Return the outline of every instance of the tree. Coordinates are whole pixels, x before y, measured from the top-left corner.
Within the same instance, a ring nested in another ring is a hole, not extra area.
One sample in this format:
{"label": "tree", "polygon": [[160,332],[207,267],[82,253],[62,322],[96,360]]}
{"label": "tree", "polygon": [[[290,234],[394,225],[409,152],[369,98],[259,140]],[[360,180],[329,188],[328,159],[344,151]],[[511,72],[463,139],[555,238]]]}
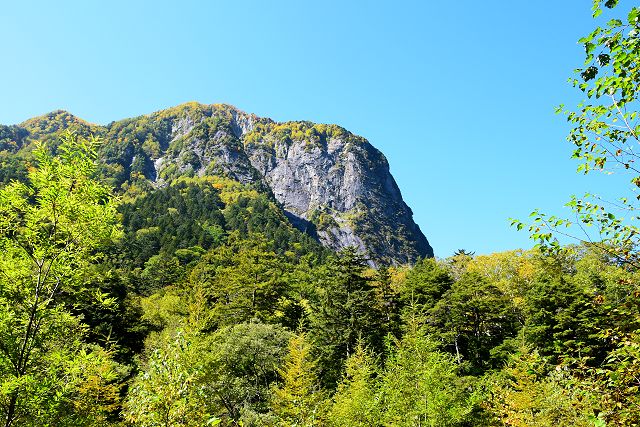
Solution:
{"label": "tree", "polygon": [[162,253],[151,257],[146,261],[144,270],[141,273],[141,277],[144,281],[144,286],[141,286],[140,292],[148,294],[161,288],[176,283],[181,277],[183,273],[183,269],[179,262],[178,258],[174,256],[170,256],[166,253]]}
{"label": "tree", "polygon": [[560,370],[551,370],[545,360],[537,352],[523,346],[517,354],[513,355],[505,369],[492,377],[491,397],[488,402],[492,411],[506,426],[515,427],[545,427],[549,426],[568,427],[583,427],[603,425],[596,422],[593,402],[576,387],[571,387],[567,373]]}
{"label": "tree", "polygon": [[475,252],[463,249],[459,249],[454,252],[454,254],[446,260],[451,273],[454,279],[458,279],[466,272],[467,266],[473,259]]}
{"label": "tree", "polygon": [[636,331],[616,338],[619,345],[609,353],[602,367],[590,370],[591,378],[587,378],[582,387],[600,398],[602,413],[601,417],[606,421],[606,425],[618,427],[640,425],[640,334]]}
{"label": "tree", "polygon": [[451,355],[438,351],[436,342],[432,340],[414,319],[409,325],[409,329],[403,338],[396,342],[396,346],[386,364],[380,380],[380,389],[377,403],[380,413],[380,425],[401,427],[422,426],[442,427],[463,425],[471,416],[474,406],[474,400],[465,389],[464,384],[458,376],[459,371],[458,366]]}
{"label": "tree", "polygon": [[278,369],[285,357],[291,334],[279,326],[260,323],[244,323],[233,326],[225,327],[203,340],[200,356],[205,362],[205,375],[203,384],[216,414],[221,418],[230,422],[243,421],[246,427],[263,425],[267,423],[266,418],[269,407],[269,393],[278,378]]}
{"label": "tree", "polygon": [[[560,106],[557,111],[565,114],[572,128],[567,139],[576,147],[572,156],[581,162],[577,170],[586,174],[592,171],[621,172],[629,176],[630,189],[619,201],[607,200],[588,194],[583,197],[573,196],[567,206],[573,211],[575,218],[571,220],[547,215],[536,210],[531,215],[534,221],[529,227],[532,237],[544,248],[559,249],[558,235],[563,235],[588,243],[613,256],[620,262],[636,268],[640,267],[640,231],[636,224],[640,218],[636,213],[640,196],[636,193],[640,185],[640,167],[637,163],[639,157],[635,150],[640,142],[639,102],[640,86],[640,8],[633,6],[626,16],[610,19],[604,26],[598,27],[590,34],[578,41],[584,45],[586,56],[584,65],[575,71],[577,75],[569,81],[587,97],[575,111]],[[602,14],[602,0],[594,0],[594,18]],[[618,0],[608,0],[603,4],[608,8],[615,8]],[[572,233],[568,228],[573,225],[579,226],[580,234]],[[511,223],[521,229],[526,225],[517,219]]]}
{"label": "tree", "polygon": [[384,329],[387,335],[400,336],[402,323],[400,314],[401,300],[401,294],[396,286],[394,286],[393,279],[389,268],[381,267],[375,273],[373,284],[377,297],[384,323]]}
{"label": "tree", "polygon": [[208,412],[212,410],[206,390],[203,384],[205,373],[202,356],[198,353],[197,336],[192,331],[180,329],[176,331],[165,331],[159,341],[159,346],[152,350],[140,373],[134,380],[128,393],[124,411],[125,419],[137,426],[144,427],[197,427],[214,423],[217,419]]}
{"label": "tree", "polygon": [[126,401],[124,414],[127,421],[143,427],[156,427],[201,426],[219,422],[223,425],[236,425],[241,421],[246,427],[269,424],[270,418],[268,412],[270,392],[278,377],[277,368],[282,362],[291,335],[281,327],[257,323],[245,323],[221,329],[212,334],[204,333],[197,322],[189,321],[166,329],[148,341],[147,357],[142,363],[140,372],[133,382]]}
{"label": "tree", "polygon": [[553,356],[553,361],[572,358],[585,358],[594,359],[597,363],[602,362],[605,341],[597,335],[598,325],[606,316],[599,304],[592,304],[593,294],[568,278],[556,275],[549,277],[542,277],[533,283],[527,294],[525,310],[526,321],[524,332],[528,342],[533,344],[546,356]]}
{"label": "tree", "polygon": [[416,263],[414,267],[408,272],[406,278],[400,285],[400,301],[402,302],[405,315],[416,309],[425,313],[433,307],[446,291],[450,289],[454,281],[449,272],[434,259],[429,259],[425,258]]}
{"label": "tree", "polygon": [[364,258],[351,247],[343,250],[321,271],[320,294],[312,313],[310,336],[317,352],[323,385],[333,388],[340,378],[344,362],[354,351],[359,339],[373,351],[381,353],[383,349],[384,327],[384,314],[378,305],[375,291],[369,278],[364,275],[366,264]]}
{"label": "tree", "polygon": [[[567,206],[572,210],[574,218],[568,219],[547,215],[537,210],[532,213],[533,223],[528,226],[531,236],[543,249],[556,251],[561,248],[557,237],[563,235],[581,241],[609,256],[629,270],[636,271],[640,268],[640,234],[638,209],[640,180],[637,149],[640,139],[640,7],[634,6],[625,14],[620,14],[578,41],[585,47],[585,62],[570,81],[587,98],[574,110],[560,106],[557,111],[565,113],[572,128],[567,139],[576,147],[572,156],[580,161],[578,170],[586,174],[593,171],[620,172],[629,178],[629,186],[617,201],[587,194],[582,197],[573,196]],[[640,354],[637,350],[637,333],[624,331],[629,326],[620,325],[610,328],[604,327],[600,334],[602,338],[617,341],[618,347],[607,355],[604,364],[595,370],[597,388],[604,397],[603,402],[613,402],[614,412],[628,413],[627,408],[633,408],[633,414],[638,412],[637,391],[640,386],[634,373],[640,364]],[[594,19],[603,14],[603,0],[593,0]],[[608,420],[614,425],[629,425],[634,416],[627,419],[626,415],[616,420],[615,415]],[[625,304],[617,303],[610,308],[611,313],[626,311]],[[614,10],[619,0],[605,0],[604,7]],[[515,219],[512,223],[522,230],[526,224]],[[575,225],[581,231],[577,234],[568,228]],[[639,290],[637,286],[630,292],[637,297]]]}
{"label": "tree", "polygon": [[456,357],[457,363],[462,363],[463,357],[467,361],[471,370],[477,372],[493,367],[498,363],[492,356],[491,350],[503,343],[504,339],[514,336],[517,330],[517,320],[513,307],[513,303],[498,288],[476,273],[465,273],[443,296],[430,312],[429,317],[435,332],[439,333],[442,340]]}
{"label": "tree", "polygon": [[229,244],[218,247],[204,256],[191,272],[189,279],[192,285],[203,289],[210,303],[213,319],[218,326],[222,326],[246,322],[254,318],[269,320],[275,317],[277,310],[289,286],[285,279],[285,273],[289,266],[285,259],[271,250],[270,245],[263,236],[257,235],[248,240],[237,239],[235,234]]}
{"label": "tree", "polygon": [[529,251],[517,250],[476,256],[467,266],[467,271],[478,273],[495,285],[504,293],[514,300],[514,305],[521,306],[523,301],[524,295],[538,273],[539,270],[538,265],[541,257],[539,251],[534,249]]}
{"label": "tree", "polygon": [[273,389],[270,405],[274,414],[278,417],[278,425],[282,427],[307,427],[320,426],[323,419],[323,403],[324,397],[315,373],[316,363],[311,359],[310,346],[306,339],[306,333],[300,332],[289,339],[288,353],[279,372],[282,381],[282,385]]}
{"label": "tree", "polygon": [[[28,423],[46,425],[56,412],[69,410],[66,406],[71,393],[63,379],[76,362],[81,351],[91,351],[82,341],[85,331],[79,319],[71,314],[63,304],[65,295],[96,291],[83,287],[83,271],[101,255],[96,251],[118,235],[116,219],[116,201],[111,197],[109,188],[94,179],[97,140],[80,138],[68,133],[62,137],[55,156],[49,153],[47,147],[41,145],[34,151],[35,167],[29,168],[28,183],[14,182],[0,189],[0,407],[5,427]],[[112,304],[113,300],[101,292],[96,292],[93,300],[104,305]]]}
{"label": "tree", "polygon": [[379,424],[379,411],[377,399],[377,384],[374,377],[378,370],[370,353],[359,343],[356,347],[354,353],[347,359],[345,373],[337,388],[330,411],[329,418],[330,425],[337,427],[347,425],[357,427],[365,427]]}

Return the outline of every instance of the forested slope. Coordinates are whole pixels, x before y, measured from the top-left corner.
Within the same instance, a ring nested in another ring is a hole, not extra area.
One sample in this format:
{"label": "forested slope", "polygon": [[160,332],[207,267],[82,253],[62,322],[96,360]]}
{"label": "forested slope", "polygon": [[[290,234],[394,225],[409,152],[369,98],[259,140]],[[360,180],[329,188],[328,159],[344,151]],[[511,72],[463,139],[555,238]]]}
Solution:
{"label": "forested slope", "polygon": [[[337,426],[491,426],[624,427],[640,425],[640,229],[635,225],[640,178],[633,144],[639,142],[638,112],[640,11],[636,6],[620,19],[613,19],[582,40],[587,58],[573,83],[588,97],[575,111],[566,111],[581,172],[604,171],[613,164],[630,175],[631,195],[611,205],[589,196],[575,197],[567,204],[576,218],[569,220],[534,211],[530,225],[513,219],[516,228],[528,228],[538,247],[480,256],[462,249],[448,259],[434,259],[389,173],[385,158],[362,139],[338,127],[296,122],[280,124],[224,106],[187,105],[98,127],[60,111],[0,130],[0,419],[4,426]],[[579,244],[561,245],[556,237],[570,235],[577,225]],[[369,209],[361,209],[363,197],[381,202]],[[595,0],[594,15],[602,14],[601,1]],[[596,239],[586,229],[596,229]]]}
{"label": "forested slope", "polygon": [[28,158],[35,141],[51,142],[54,147],[61,133],[70,130],[85,138],[91,135],[101,138],[104,143],[98,148],[101,175],[114,188],[130,197],[145,194],[181,178],[224,177],[252,187],[273,199],[295,226],[334,251],[353,245],[368,256],[370,265],[412,263],[420,257],[433,256],[433,250],[412,217],[411,209],[404,203],[398,187],[390,173],[387,159],[365,139],[335,125],[316,124],[304,121],[279,123],[244,112],[225,104],[204,105],[192,102],[143,116],[116,121],[103,126],[88,123],[64,111],[55,111],[12,126],[0,126],[0,182],[6,182],[24,172],[16,158]]}
{"label": "forested slope", "polygon": [[15,181],[0,188],[2,241],[0,335],[1,411],[6,425],[133,425],[383,426],[616,425],[638,423],[637,360],[640,311],[637,271],[624,267],[595,247],[575,246],[553,254],[517,251],[478,257],[463,251],[446,260],[424,259],[411,266],[372,269],[353,247],[334,254],[294,227],[266,194],[227,178],[181,178],[164,187],[135,197],[115,198],[99,180],[95,142],[67,134],[54,157],[46,147],[37,148],[24,183]]}

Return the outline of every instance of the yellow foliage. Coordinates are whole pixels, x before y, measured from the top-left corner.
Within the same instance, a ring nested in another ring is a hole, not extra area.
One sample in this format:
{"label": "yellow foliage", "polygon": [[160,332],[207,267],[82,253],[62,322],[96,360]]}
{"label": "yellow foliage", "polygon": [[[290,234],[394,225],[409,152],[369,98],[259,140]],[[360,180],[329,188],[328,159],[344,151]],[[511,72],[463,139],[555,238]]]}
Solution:
{"label": "yellow foliage", "polygon": [[391,288],[396,291],[399,291],[400,287],[406,280],[407,275],[410,270],[409,266],[398,266],[396,267],[389,267],[388,271],[390,275],[391,284]]}
{"label": "yellow foliage", "polygon": [[90,352],[83,348],[77,356],[76,362],[68,373],[68,378],[71,382],[75,382],[73,404],[75,411],[79,414],[84,414],[86,420],[92,419],[95,425],[102,425],[101,423],[106,421],[106,414],[120,409],[121,391],[123,384],[120,379],[126,372],[111,359],[112,355],[106,350],[98,346],[94,346]]}
{"label": "yellow foliage", "polygon": [[491,409],[506,426],[513,427],[590,427],[594,426],[592,417],[593,411],[587,398],[568,385],[568,381],[563,372],[558,368],[547,375],[544,359],[536,353],[522,347],[520,354],[502,371],[503,379],[494,383],[489,405]]}
{"label": "yellow foliage", "polygon": [[535,258],[537,252],[533,250],[526,251],[522,250],[509,251],[484,255],[479,255],[470,260],[466,266],[467,271],[473,273],[477,273],[486,278],[493,283],[505,294],[511,297],[517,305],[524,302],[522,296],[524,290],[528,288],[533,281],[538,270]]}
{"label": "yellow foliage", "polygon": [[271,403],[272,410],[279,418],[279,426],[286,427],[293,426],[310,427],[323,425],[322,421],[323,411],[323,397],[320,391],[315,373],[315,363],[312,359],[310,352],[310,346],[306,341],[305,333],[292,336],[289,342],[288,353],[283,367],[279,372],[283,382],[282,387],[274,388]]}

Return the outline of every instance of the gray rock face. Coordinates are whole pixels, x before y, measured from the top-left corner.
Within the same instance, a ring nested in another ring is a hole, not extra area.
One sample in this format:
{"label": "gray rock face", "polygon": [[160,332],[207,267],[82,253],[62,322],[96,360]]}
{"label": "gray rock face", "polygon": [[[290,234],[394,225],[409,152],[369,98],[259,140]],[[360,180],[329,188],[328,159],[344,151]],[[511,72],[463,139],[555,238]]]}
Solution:
{"label": "gray rock face", "polygon": [[402,199],[399,189],[389,171],[388,163],[384,156],[364,139],[347,134],[328,137],[319,144],[313,144],[306,140],[285,140],[274,138],[272,148],[267,148],[262,144],[249,144],[246,151],[253,166],[262,176],[274,195],[291,217],[311,222],[316,226],[317,234],[321,242],[332,249],[338,250],[347,246],[355,246],[375,260],[398,264],[413,262],[419,256],[433,256],[432,250],[426,239],[412,219],[412,212]]}
{"label": "gray rock face", "polygon": [[102,134],[108,142],[103,154],[106,169],[120,177],[120,183],[142,176],[158,187],[179,176],[223,175],[244,183],[251,183],[272,193],[294,225],[317,238],[325,245],[335,250],[354,245],[369,257],[372,265],[413,263],[419,257],[433,257],[433,250],[412,217],[412,211],[403,201],[399,188],[390,173],[387,159],[365,139],[355,135],[338,126],[298,122],[277,123],[272,120],[245,113],[227,105],[205,105],[189,103],[141,117],[114,122],[105,127],[93,127],[92,132]]}

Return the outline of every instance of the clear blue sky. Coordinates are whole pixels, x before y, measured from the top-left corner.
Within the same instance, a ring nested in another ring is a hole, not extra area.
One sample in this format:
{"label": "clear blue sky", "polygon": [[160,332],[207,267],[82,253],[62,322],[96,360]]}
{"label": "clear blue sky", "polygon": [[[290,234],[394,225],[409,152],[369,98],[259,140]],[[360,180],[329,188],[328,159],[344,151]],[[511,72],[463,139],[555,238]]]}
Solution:
{"label": "clear blue sky", "polygon": [[[0,69],[0,123],[11,124],[62,107],[90,122],[103,123],[147,113],[187,101],[233,104],[241,109],[280,121],[301,120],[339,124],[365,137],[385,153],[404,196],[438,256],[446,257],[459,248],[485,253],[532,246],[526,235],[509,227],[508,217],[525,218],[533,208],[559,213],[571,194],[589,190],[604,193],[621,184],[618,177],[585,178],[576,174],[564,120],[552,112],[559,103],[576,104],[578,95],[565,81],[584,58],[576,40],[593,29],[589,1],[384,1],[126,1],[5,1],[0,16],[0,44],[3,60]],[[628,10],[629,0],[619,7]]]}

